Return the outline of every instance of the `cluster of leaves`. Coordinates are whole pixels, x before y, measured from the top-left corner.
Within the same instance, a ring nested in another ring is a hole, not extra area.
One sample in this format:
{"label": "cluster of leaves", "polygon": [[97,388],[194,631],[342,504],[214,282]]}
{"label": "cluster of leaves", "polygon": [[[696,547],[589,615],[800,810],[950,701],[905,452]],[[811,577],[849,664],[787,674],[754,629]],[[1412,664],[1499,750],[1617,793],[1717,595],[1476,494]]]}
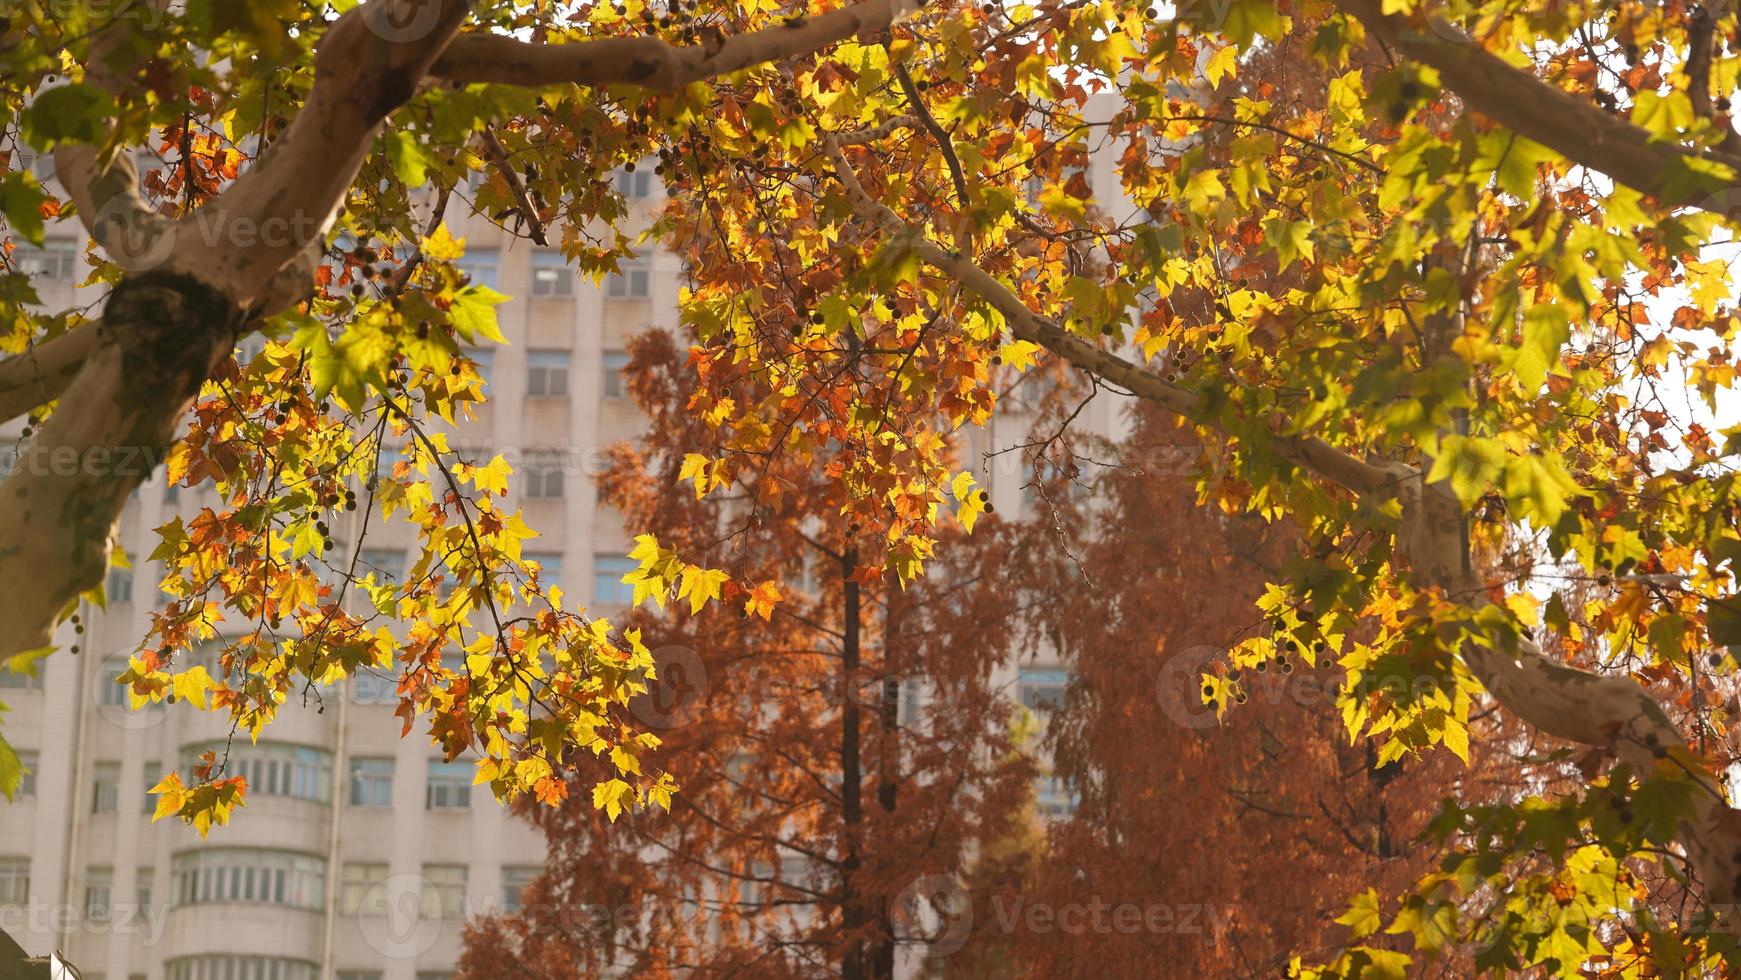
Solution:
{"label": "cluster of leaves", "polygon": [[[720,493],[699,500],[675,484],[688,450],[714,441],[713,427],[684,409],[696,383],[668,334],[649,331],[634,342],[627,385],[654,423],[635,445],[615,447],[600,496],[647,533],[636,550],[642,566],[624,578],[654,596],[687,593],[697,607],[643,608],[632,617],[668,674],[630,709],[662,732],[661,763],[687,775],[672,812],[634,814],[611,827],[584,799],[557,808],[524,807],[548,838],[552,858],[513,912],[469,924],[461,976],[490,977],[513,973],[552,980],[622,971],[649,977],[739,974],[788,978],[848,973],[885,976],[897,942],[894,902],[918,878],[965,865],[975,846],[1022,818],[1033,765],[1012,743],[1009,696],[992,685],[989,666],[1007,654],[1013,619],[1008,597],[922,583],[907,590],[859,581],[848,555],[874,538],[849,535],[829,496],[826,475],[784,458],[739,485],[747,498],[761,482],[779,482],[778,501],[758,504],[756,520],[732,533],[743,501]],[[715,574],[681,562],[676,553],[711,556],[746,570],[807,570],[776,607],[750,589],[735,612],[697,597],[721,588]],[[998,564],[975,543],[955,551],[951,565],[980,573]],[[933,690],[936,707],[916,719],[889,693],[892,682],[903,700],[915,689]]]}
{"label": "cluster of leaves", "polygon": [[[305,306],[266,324],[267,351],[215,378],[170,466],[176,478],[215,483],[224,503],[163,537],[172,603],[128,673],[136,698],[174,691],[176,663],[232,621],[204,698],[255,731],[291,695],[366,668],[398,670],[406,725],[421,715],[449,754],[480,750],[497,791],[558,798],[556,774],[580,751],[611,759],[593,802],[663,801],[671,783],[638,761],[655,739],[623,719],[653,666],[634,638],[565,608],[518,551],[531,531],[498,508],[506,472],[494,461],[458,462],[431,419],[460,418],[478,390],[459,345],[486,336],[493,293],[463,283],[451,263],[459,249],[417,204],[419,186],[464,197],[471,171],[489,171],[469,204],[533,236],[559,226],[565,256],[594,275],[611,270],[632,245],[630,211],[605,175],[653,157],[675,203],[650,228],[680,248],[693,278],[683,300],[695,389],[681,410],[707,427],[673,472],[747,529],[819,474],[825,512],[860,549],[852,574],[863,588],[916,581],[955,525],[971,525],[986,501],[960,473],[952,436],[986,421],[1038,352],[1004,295],[1064,328],[1049,344],[1102,371],[1119,351],[1188,404],[1202,450],[1196,492],[1214,508],[1289,522],[1303,546],[1262,601],[1268,627],[1200,682],[1218,708],[1245,694],[1241,677],[1295,646],[1307,667],[1336,658],[1345,726],[1387,765],[1439,745],[1471,758],[1472,713],[1483,698],[1456,653],[1478,643],[1504,649],[1545,628],[1566,663],[1635,677],[1662,699],[1695,746],[1646,781],[1732,765],[1732,662],[1718,649],[1741,639],[1734,595],[1741,543],[1732,469],[1741,429],[1707,423],[1735,381],[1736,316],[1718,243],[1724,219],[1663,204],[1738,179],[1722,162],[1678,155],[1651,194],[1614,184],[1467,110],[1430,67],[1392,58],[1345,3],[1239,0],[1167,19],[1105,1],[933,6],[884,35],[667,93],[480,85],[422,89],[384,130],[340,219],[348,236],[410,258],[388,277],[358,247]],[[23,42],[0,49],[9,142],[159,146],[176,172],[149,183],[163,209],[184,214],[278,136],[310,88],[314,47],[333,11],[304,5],[196,3],[142,19],[126,40],[145,67],[136,92],[111,100],[79,77],[95,21],[30,0],[7,16]],[[1381,14],[1447,16],[1534,78],[1688,148],[1732,144],[1726,99],[1738,75],[1735,32],[1683,1],[1539,4],[1384,2]],[[1466,509],[1472,565],[1492,583],[1482,594],[1446,596],[1410,584],[1397,500],[1344,493],[1298,464],[1302,444],[1385,465],[1418,465]],[[471,27],[553,42],[643,34],[703,43],[805,14],[758,0],[664,10],[630,0],[612,6],[490,5]],[[418,529],[421,555],[405,586],[361,580],[370,609],[350,611],[355,560],[336,583],[319,581],[333,517],[355,499],[359,512],[401,515]],[[694,611],[729,596],[764,617],[785,579],[770,569],[715,573],[649,539],[638,550],[637,592],[679,594]],[[36,312],[29,282],[10,260],[0,279],[8,351],[78,328],[77,314]],[[28,241],[60,210],[32,176],[10,171],[0,185],[0,209]],[[1652,859],[1625,836],[1574,853],[1586,872]],[[412,459],[375,476],[383,443],[410,439]],[[1592,908],[1614,900],[1587,872],[1574,881]],[[1393,969],[1395,949],[1346,969]],[[1364,680],[1403,677],[1400,695]]]}

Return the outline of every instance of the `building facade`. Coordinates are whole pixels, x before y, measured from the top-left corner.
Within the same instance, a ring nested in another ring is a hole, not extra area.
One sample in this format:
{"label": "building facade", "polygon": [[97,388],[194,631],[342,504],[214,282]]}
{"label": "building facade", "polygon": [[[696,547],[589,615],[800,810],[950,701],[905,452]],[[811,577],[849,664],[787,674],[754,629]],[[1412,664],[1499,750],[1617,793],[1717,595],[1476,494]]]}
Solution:
{"label": "building facade", "polygon": [[[472,782],[469,762],[444,763],[418,729],[400,739],[393,677],[366,676],[287,704],[256,745],[233,735],[223,717],[176,705],[129,711],[124,690],[112,682],[147,631],[161,570],[145,559],[157,544],[154,528],[218,503],[208,489],[166,487],[160,469],[127,506],[119,535],[135,569],[110,573],[107,610],[86,607],[34,679],[0,672],[4,731],[32,770],[18,799],[0,803],[0,926],[34,955],[61,949],[88,979],[131,980],[441,980],[453,973],[465,918],[512,905],[545,856],[542,838]],[[510,501],[541,534],[526,552],[579,604],[606,615],[630,598],[619,578],[629,567],[630,530],[599,504],[593,480],[606,446],[635,436],[641,421],[619,378],[629,338],[648,328],[676,329],[680,263],[659,251],[599,285],[570,271],[558,254],[507,234],[483,217],[449,213],[449,230],[465,238],[470,276],[514,298],[497,311],[508,344],[483,352],[489,401],[449,437],[456,448],[521,453]],[[228,748],[228,772],[249,777],[248,805],[204,840],[179,820],[151,821],[150,785],[205,750]],[[1032,505],[1020,453],[986,454],[1025,441],[1029,429],[1018,396],[990,429],[971,434],[966,457],[1004,515]],[[75,285],[86,273],[83,239],[65,222],[52,230],[44,249],[17,252],[49,309],[88,305],[100,297]],[[335,524],[333,538],[379,574],[404,574],[413,544],[410,528],[377,522],[364,542]],[[1060,696],[1067,673],[1040,654],[1019,658],[1007,679],[1013,698],[1038,709]],[[666,200],[644,169],[619,176],[618,186],[643,210]],[[1116,432],[1119,406],[1102,397],[1078,423],[1096,432]],[[1036,790],[1043,813],[1069,812],[1068,788],[1048,778]],[[1095,184],[1117,186],[1110,170],[1091,174]]]}

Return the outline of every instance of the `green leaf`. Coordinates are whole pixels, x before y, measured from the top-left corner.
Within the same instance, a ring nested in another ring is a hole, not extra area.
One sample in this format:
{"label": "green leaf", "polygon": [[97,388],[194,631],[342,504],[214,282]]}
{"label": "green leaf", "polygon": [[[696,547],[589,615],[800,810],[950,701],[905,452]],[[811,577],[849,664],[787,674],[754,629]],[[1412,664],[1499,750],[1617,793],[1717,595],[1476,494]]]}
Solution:
{"label": "green leaf", "polygon": [[22,785],[25,770],[18,754],[4,737],[0,735],[0,791],[9,801],[13,799]]}
{"label": "green leaf", "polygon": [[409,188],[422,187],[427,181],[427,173],[431,160],[421,141],[411,133],[399,129],[385,134],[383,139],[388,160],[398,178]]}
{"label": "green leaf", "polygon": [[1558,304],[1545,303],[1532,306],[1524,312],[1522,328],[1523,339],[1513,363],[1514,372],[1526,393],[1533,393],[1542,385],[1551,369],[1558,361],[1560,349],[1570,338],[1570,322],[1566,310]]}
{"label": "green leaf", "polygon": [[94,87],[83,83],[72,83],[54,87],[39,94],[23,115],[23,132],[26,142],[40,151],[45,151],[62,142],[85,143],[95,145],[103,142],[110,129],[110,112],[114,104],[109,97]]}
{"label": "green leaf", "polygon": [[1504,450],[1497,440],[1455,435],[1448,435],[1442,441],[1426,482],[1432,483],[1448,478],[1454,491],[1465,505],[1473,504],[1499,476],[1505,467],[1506,459]]}
{"label": "green leaf", "polygon": [[10,226],[34,246],[41,247],[44,239],[44,224],[39,206],[46,197],[32,175],[27,172],[11,172],[0,178],[0,209]]}
{"label": "green leaf", "polygon": [[1711,642],[1716,645],[1728,647],[1741,646],[1741,596],[1730,596],[1722,598],[1707,598],[1706,603],[1707,629]]}
{"label": "green leaf", "polygon": [[486,286],[474,285],[455,292],[449,311],[450,319],[456,329],[467,343],[475,343],[477,337],[481,336],[500,344],[507,344],[507,339],[500,329],[495,308],[508,300],[507,296]]}

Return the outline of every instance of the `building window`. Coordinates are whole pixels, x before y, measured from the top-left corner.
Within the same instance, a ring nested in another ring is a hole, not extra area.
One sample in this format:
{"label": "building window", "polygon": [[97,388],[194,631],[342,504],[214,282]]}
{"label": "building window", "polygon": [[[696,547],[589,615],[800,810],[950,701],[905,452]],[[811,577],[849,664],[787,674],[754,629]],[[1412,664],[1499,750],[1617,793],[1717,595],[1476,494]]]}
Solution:
{"label": "building window", "polygon": [[141,911],[149,910],[152,904],[153,884],[155,869],[151,866],[145,866],[137,869],[136,874],[135,897],[137,908]]}
{"label": "building window", "polygon": [[567,397],[569,390],[568,384],[571,355],[569,351],[553,350],[533,350],[528,353],[527,395],[537,397]]}
{"label": "building window", "polygon": [[1035,778],[1035,792],[1036,808],[1042,815],[1056,817],[1068,816],[1074,812],[1079,804],[1079,796],[1070,785],[1067,779],[1053,775],[1042,775]]}
{"label": "building window", "polygon": [[397,704],[399,700],[397,690],[398,678],[392,675],[380,673],[372,669],[362,669],[352,678],[352,695],[353,703],[363,705],[386,705]]}
{"label": "building window", "polygon": [[18,752],[19,759],[24,772],[16,796],[20,800],[34,798],[36,794],[39,757],[37,752]]}
{"label": "building window", "polygon": [[392,781],[394,760],[390,758],[352,758],[350,769],[350,805],[355,806],[387,807],[392,805]]}
{"label": "building window", "polygon": [[358,970],[342,970],[337,972],[337,980],[382,980],[382,971]]}
{"label": "building window", "polygon": [[574,274],[568,267],[562,253],[551,250],[542,250],[533,253],[532,292],[535,297],[567,297],[573,294]]}
{"label": "building window", "polygon": [[464,916],[467,869],[464,865],[426,865],[421,868],[425,886],[422,895],[422,915],[426,918],[456,919]]}
{"label": "building window", "polygon": [[43,685],[43,678],[47,663],[40,659],[31,661],[32,669],[30,673],[4,666],[5,660],[0,658],[0,689],[41,689]]}
{"label": "building window", "polygon": [[0,857],[0,904],[13,905],[27,904],[29,891],[30,859],[23,857]]}
{"label": "building window", "polygon": [[30,277],[42,277],[71,282],[75,274],[77,247],[70,239],[46,239],[41,249],[22,244],[13,252],[13,259],[19,271]]}
{"label": "building window", "polygon": [[389,865],[382,863],[346,863],[342,868],[341,889],[341,910],[347,914],[360,914],[379,915],[386,913],[386,897],[382,886],[389,874]]}
{"label": "building window", "polygon": [[120,767],[118,763],[97,763],[94,768],[92,804],[92,812],[97,814],[114,813],[118,808],[120,780]]}
{"label": "building window", "polygon": [[623,351],[604,351],[602,359],[602,391],[605,398],[622,398],[625,394],[625,380],[622,373],[629,363],[629,355]]}
{"label": "building window", "polygon": [[364,572],[374,571],[378,582],[389,583],[398,583],[404,580],[407,559],[405,551],[397,549],[363,549],[359,556],[359,562]]}
{"label": "building window", "polygon": [[558,588],[562,586],[562,554],[553,552],[525,552],[524,559],[539,566],[538,579],[545,589]]}
{"label": "building window", "polygon": [[455,265],[461,272],[470,277],[470,285],[489,287],[494,289],[498,283],[499,260],[497,249],[479,249],[464,255]]}
{"label": "building window", "polygon": [[113,874],[112,868],[92,868],[87,870],[85,893],[85,914],[88,921],[97,922],[107,921],[110,917]]}
{"label": "building window", "polygon": [[614,174],[614,182],[616,190],[625,197],[634,200],[647,199],[651,194],[651,174],[645,166],[638,166],[633,172],[626,167],[618,167]]}
{"label": "building window", "polygon": [[172,866],[172,899],[176,906],[212,903],[264,903],[319,911],[324,905],[325,861],[318,856],[275,850],[232,848],[212,848],[175,855]]}
{"label": "building window", "polygon": [[607,295],[611,298],[620,298],[631,299],[646,298],[649,294],[649,271],[647,263],[643,260],[624,260],[619,263],[619,271],[607,276]]}
{"label": "building window", "polygon": [[1053,710],[1062,707],[1070,673],[1063,668],[1021,668],[1018,674],[1018,692],[1021,703],[1031,711]]}
{"label": "building window", "polygon": [[525,889],[541,870],[538,866],[507,866],[502,869],[502,898],[504,910],[520,910]]}
{"label": "building window", "polygon": [[178,503],[181,487],[176,483],[167,483],[164,488],[163,498],[164,503],[172,505]]}
{"label": "building window", "polygon": [[634,587],[622,581],[622,577],[640,567],[635,561],[625,556],[610,554],[595,554],[593,568],[594,585],[593,603],[603,605],[615,604],[628,605],[633,603]]}
{"label": "building window", "polygon": [[161,777],[161,766],[159,762],[153,761],[145,764],[142,776],[144,787],[142,795],[142,812],[150,814],[155,812],[156,798],[151,791]]}
{"label": "building window", "polygon": [[475,773],[475,767],[464,761],[444,762],[432,759],[429,764],[426,797],[426,808],[431,810],[468,808],[470,804],[471,788]]}
{"label": "building window", "polygon": [[133,574],[131,569],[119,568],[111,568],[108,573],[106,585],[106,600],[111,603],[122,603],[131,602],[133,597]]}
{"label": "building window", "polygon": [[909,727],[917,725],[921,718],[923,706],[923,682],[915,677],[900,681],[901,699],[899,710],[900,725]]}
{"label": "building window", "polygon": [[284,958],[223,954],[214,954],[177,959],[166,962],[165,980],[317,980],[320,968],[312,962]]}
{"label": "building window", "polygon": [[223,766],[225,776],[245,776],[250,796],[279,796],[325,803],[331,799],[332,755],[325,749],[272,743],[236,744],[217,742],[185,750],[182,762],[184,768],[193,766],[202,752],[213,751]]}
{"label": "building window", "polygon": [[126,658],[111,658],[102,665],[102,675],[98,680],[102,685],[101,704],[105,706],[128,707],[130,703],[128,686],[114,680],[130,668]]}
{"label": "building window", "polygon": [[563,460],[559,453],[538,452],[527,454],[521,469],[525,497],[530,498],[543,498],[556,499],[564,496],[564,483]]}

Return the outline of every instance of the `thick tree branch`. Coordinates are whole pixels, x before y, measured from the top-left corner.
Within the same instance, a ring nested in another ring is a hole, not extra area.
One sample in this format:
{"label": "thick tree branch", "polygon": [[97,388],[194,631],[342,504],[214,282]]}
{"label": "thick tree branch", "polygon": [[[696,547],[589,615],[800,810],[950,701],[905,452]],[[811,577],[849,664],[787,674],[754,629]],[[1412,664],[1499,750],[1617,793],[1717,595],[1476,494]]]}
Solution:
{"label": "thick tree branch", "polygon": [[[1741,813],[1730,807],[1719,785],[1651,694],[1629,677],[1599,674],[1570,667],[1547,655],[1534,640],[1524,636],[1509,650],[1504,637],[1489,637],[1463,643],[1461,659],[1497,702],[1526,724],[1546,734],[1582,744],[1607,747],[1641,777],[1690,778],[1697,785],[1690,798],[1691,814],[1681,823],[1679,840],[1703,880],[1703,899],[1720,913],[1716,926],[1726,932],[1741,932],[1741,918],[1732,913],[1741,897]],[[1426,485],[1418,473],[1401,486],[1411,574],[1417,585],[1437,588],[1475,607],[1488,604],[1488,592],[1478,574],[1470,568],[1461,531],[1462,505],[1443,485]]]}
{"label": "thick tree branch", "polygon": [[[166,268],[212,285],[240,307],[254,303],[279,271],[326,235],[385,117],[405,102],[469,13],[466,0],[374,0],[339,17],[320,40],[315,57],[315,81],[305,104],[265,155],[209,204],[177,224],[174,250]],[[236,247],[245,235],[249,247]]]}
{"label": "thick tree branch", "polygon": [[764,63],[808,55],[848,38],[877,35],[920,7],[916,0],[868,0],[812,17],[795,17],[783,25],[725,38],[716,35],[699,45],[678,46],[653,37],[607,38],[561,44],[536,44],[498,35],[463,34],[455,38],[428,72],[432,77],[461,83],[488,82],[535,86],[568,83],[592,86],[627,84],[653,89],[671,89]]}
{"label": "thick tree branch", "polygon": [[[1469,107],[1519,134],[1552,149],[1569,160],[1634,189],[1655,196],[1668,206],[1691,206],[1723,214],[1734,202],[1716,192],[1741,186],[1741,159],[1722,152],[1671,142],[1652,141],[1651,132],[1551,85],[1528,71],[1509,64],[1442,19],[1430,17],[1422,27],[1399,15],[1384,15],[1381,0],[1333,0],[1337,6],[1408,57],[1437,69],[1442,85],[1457,94]],[[1727,178],[1691,169],[1692,164],[1716,164],[1730,168]]]}
{"label": "thick tree branch", "polygon": [[0,420],[11,420],[59,397],[72,381],[85,361],[100,344],[106,326],[99,320],[62,334],[0,363]]}
{"label": "thick tree branch", "polygon": [[103,329],[82,328],[99,341],[62,395],[63,409],[52,414],[26,448],[0,490],[0,658],[49,645],[55,623],[81,593],[100,584],[106,569],[114,525],[132,490],[148,477],[171,443],[182,414],[212,369],[232,348],[241,315],[217,292],[186,278],[152,273],[123,280],[106,302]]}

